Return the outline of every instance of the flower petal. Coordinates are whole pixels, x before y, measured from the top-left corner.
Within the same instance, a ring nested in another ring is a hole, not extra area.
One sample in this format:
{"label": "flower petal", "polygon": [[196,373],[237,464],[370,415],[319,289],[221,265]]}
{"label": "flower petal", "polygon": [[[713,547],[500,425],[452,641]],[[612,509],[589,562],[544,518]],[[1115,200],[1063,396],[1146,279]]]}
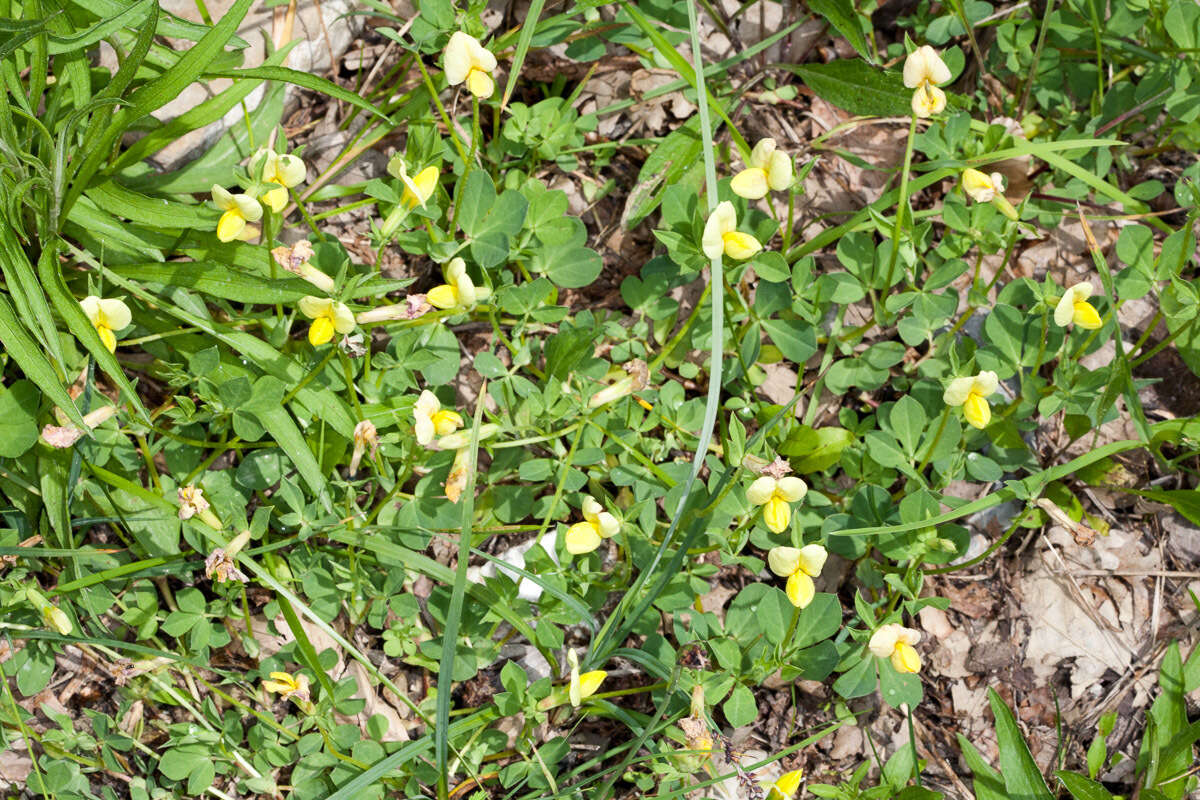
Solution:
{"label": "flower petal", "polygon": [[1101,327],[1103,322],[1095,308],[1089,303],[1085,301],[1078,301],[1074,304],[1073,317],[1073,321],[1075,325],[1086,330],[1095,330]]}
{"label": "flower petal", "polygon": [[735,230],[737,225],[735,209],[730,201],[721,201],[706,222],[702,238],[702,250],[708,258],[720,258],[725,250],[724,234]]}
{"label": "flower petal", "polygon": [[99,310],[105,325],[115,332],[123,329],[131,324],[132,316],[129,308],[123,301],[113,298],[99,300]]}
{"label": "flower petal", "polygon": [[783,498],[789,502],[796,502],[802,500],[806,495],[808,488],[803,480],[794,476],[785,476],[777,481],[777,491]]}
{"label": "flower petal", "polygon": [[919,672],[922,665],[922,661],[918,653],[910,644],[899,641],[890,657],[891,664],[896,671],[903,674],[914,674]]}
{"label": "flower petal", "polygon": [[235,207],[232,193],[219,185],[215,184],[211,187],[212,201],[218,210],[229,211]]}
{"label": "flower petal", "polygon": [[331,341],[335,330],[332,316],[322,316],[315,319],[310,326],[308,333],[308,340],[312,346],[317,347],[324,345]]}
{"label": "flower petal", "polygon": [[607,675],[606,671],[600,670],[595,670],[582,673],[579,677],[579,700],[586,699],[595,693],[605,679]]}
{"label": "flower petal", "polygon": [[811,544],[799,549],[798,568],[811,577],[816,577],[820,575],[828,556],[827,550],[819,544]]}
{"label": "flower petal", "polygon": [[803,609],[811,603],[815,595],[815,587],[812,578],[801,571],[797,571],[788,578],[786,585],[786,593],[790,602],[797,608]]}
{"label": "flower petal", "polygon": [[761,169],[765,171],[776,148],[778,143],[772,138],[768,137],[759,140],[755,145],[751,152],[747,165],[748,167]]}
{"label": "flower petal", "polygon": [[447,81],[450,86],[461,84],[466,79],[471,67],[470,43],[475,41],[472,37],[458,30],[451,36],[444,52],[444,68]]}
{"label": "flower petal", "polygon": [[772,547],[768,552],[768,564],[771,572],[780,577],[789,577],[800,568],[801,558],[800,549],[787,546]]}
{"label": "flower petal", "polygon": [[771,189],[777,191],[782,191],[789,188],[793,180],[793,166],[791,157],[782,151],[773,151],[767,170],[768,183]]}
{"label": "flower petal", "polygon": [[290,188],[298,185],[305,180],[307,169],[303,160],[296,156],[288,154],[278,155],[276,167],[276,177],[285,186]]}
{"label": "flower petal", "polygon": [[974,377],[972,385],[972,391],[981,395],[986,398],[995,393],[999,387],[999,380],[997,375],[994,371],[988,370],[984,370]]}
{"label": "flower petal", "polygon": [[472,69],[468,74],[466,82],[468,90],[476,97],[481,99],[485,99],[491,96],[494,91],[494,80],[490,74],[480,69]]}
{"label": "flower petal", "polygon": [[763,249],[761,243],[749,233],[734,231],[724,235],[723,240],[725,253],[735,260],[746,260],[754,256]]}
{"label": "flower petal", "polygon": [[610,538],[620,531],[620,523],[614,515],[606,511],[600,513],[595,521],[598,527],[598,533],[603,538]]}
{"label": "flower petal", "polygon": [[974,382],[974,377],[961,377],[952,380],[946,388],[943,395],[943,399],[946,404],[953,407],[961,406],[966,401],[972,390]]}
{"label": "flower petal", "polygon": [[230,242],[237,238],[246,225],[246,220],[235,207],[224,212],[218,222],[217,231],[217,236],[220,242]]}
{"label": "flower petal", "polygon": [[311,319],[315,319],[319,317],[329,315],[333,304],[332,299],[313,296],[304,296],[298,302],[298,307],[303,314]]}
{"label": "flower petal", "polygon": [[596,525],[590,522],[580,522],[570,526],[565,537],[565,543],[568,553],[575,555],[590,553],[599,547],[602,541]]}
{"label": "flower petal", "polygon": [[746,497],[753,505],[763,505],[772,497],[777,487],[777,482],[775,478],[764,475],[755,480],[746,490]]}
{"label": "flower petal", "polygon": [[991,179],[981,171],[969,168],[962,171],[962,183],[964,191],[976,202],[985,203],[989,202],[995,197],[996,189]]}
{"label": "flower petal", "polygon": [[94,326],[99,324],[101,311],[101,298],[97,296],[88,296],[79,302],[82,309],[89,320]]}
{"label": "flower petal", "polygon": [[730,187],[735,195],[748,199],[759,199],[765,196],[770,188],[767,174],[765,170],[757,167],[751,167],[740,172],[732,178]]}
{"label": "flower petal", "polygon": [[344,303],[338,302],[332,306],[334,328],[338,334],[347,334],[353,331],[356,326],[356,321],[353,312]]}
{"label": "flower petal", "polygon": [[447,284],[443,284],[435,287],[428,292],[426,296],[427,301],[432,305],[437,308],[445,310],[453,308],[458,305],[458,296],[456,288]]}
{"label": "flower petal", "polygon": [[882,658],[889,658],[894,650],[900,635],[905,628],[895,623],[890,623],[881,626],[874,632],[868,644],[868,648],[873,655]]}
{"label": "flower petal", "polygon": [[791,509],[789,504],[777,495],[771,498],[764,506],[763,518],[768,530],[777,534],[787,530],[790,520]]}
{"label": "flower petal", "polygon": [[990,407],[987,400],[979,394],[972,392],[963,406],[964,417],[969,424],[978,429],[984,429],[990,421],[991,417]]}

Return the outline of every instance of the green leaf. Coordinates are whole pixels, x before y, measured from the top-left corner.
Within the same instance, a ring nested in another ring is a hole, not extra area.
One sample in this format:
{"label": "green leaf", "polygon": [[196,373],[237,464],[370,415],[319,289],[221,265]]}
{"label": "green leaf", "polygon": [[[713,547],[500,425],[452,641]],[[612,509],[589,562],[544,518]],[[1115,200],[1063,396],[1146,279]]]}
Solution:
{"label": "green leaf", "polygon": [[163,198],[153,198],[125,188],[113,182],[109,181],[88,189],[85,193],[100,209],[118,217],[128,219],[136,223],[166,230],[193,229],[207,230],[215,228],[221,213],[205,205],[181,203]]}
{"label": "green leaf", "polygon": [[1113,795],[1100,784],[1074,772],[1061,770],[1054,773],[1076,800],[1113,800]]}
{"label": "green leaf", "polygon": [[919,705],[923,696],[922,686],[919,676],[915,674],[897,672],[889,663],[884,663],[879,666],[880,693],[885,702],[894,708],[899,708],[905,704],[911,708]]}
{"label": "green leaf", "polygon": [[531,268],[546,275],[555,285],[565,288],[579,288],[590,285],[601,273],[603,266],[602,258],[597,252],[588,247],[571,244],[558,247],[542,247],[535,255],[530,264]]}
{"label": "green leaf", "polygon": [[972,743],[960,734],[956,734],[958,742],[964,758],[974,777],[973,786],[976,800],[1008,800],[1001,774],[990,765],[986,761]]}
{"label": "green leaf", "polygon": [[989,702],[996,721],[996,732],[999,749],[1000,771],[1003,777],[1008,796],[1014,800],[1054,800],[1054,796],[1050,791],[1031,754],[1011,710],[994,690],[989,687],[988,694]]}
{"label": "green leaf", "polygon": [[350,91],[321,76],[285,67],[265,64],[257,67],[223,71],[205,72],[206,77],[241,79],[248,78],[286,82],[332,97],[355,106],[375,116],[388,125],[392,124],[390,118],[359,94]]}
{"label": "green leaf", "polygon": [[851,0],[808,0],[809,9],[818,15],[825,18],[854,48],[866,61],[874,63],[856,13]]}
{"label": "green leaf", "polygon": [[30,449],[37,440],[39,432],[36,422],[40,394],[36,386],[30,381],[20,380],[7,387],[0,388],[0,458],[17,458]]}
{"label": "green leaf", "polygon": [[926,413],[920,403],[910,395],[905,395],[892,406],[890,414],[890,423],[892,431],[910,457],[915,458],[915,454],[927,421]]}
{"label": "green leaf", "polygon": [[57,406],[63,410],[74,424],[82,428],[86,427],[82,416],[64,387],[62,381],[38,344],[19,322],[13,309],[4,295],[0,293],[0,343],[29,379]]}
{"label": "green leaf", "polygon": [[639,172],[637,180],[626,201],[621,223],[628,229],[632,229],[656,209],[661,202],[666,189],[680,182],[686,172],[696,168],[703,147],[699,131],[700,120],[698,116],[694,116],[660,142],[646,159]]}
{"label": "green leaf", "polygon": [[[157,0],[139,0],[126,8],[117,10],[115,14],[102,19],[89,28],[67,36],[51,35],[47,38],[46,52],[51,55],[86,49],[124,27],[133,27],[143,22],[149,14],[151,5]],[[96,14],[97,9],[91,9]]]}
{"label": "green leaf", "polygon": [[112,272],[140,282],[159,283],[168,288],[184,287],[212,297],[256,304],[296,303],[301,297],[317,292],[311,284],[290,274],[275,280],[244,272],[214,262],[199,261],[195,262],[157,262],[112,266]]}
{"label": "green leaf", "polygon": [[801,320],[779,319],[769,319],[762,322],[762,326],[771,341],[790,362],[803,365],[817,350],[816,329],[810,324]]}
{"label": "green leaf", "polygon": [[841,59],[825,64],[778,65],[798,75],[813,92],[827,102],[852,114],[862,116],[909,116],[911,112],[911,90],[905,88],[900,74],[874,68],[857,59]]}
{"label": "green leaf", "polygon": [[843,450],[856,440],[855,434],[846,429],[832,426],[813,429],[806,426],[798,426],[779,449],[780,453],[788,457],[793,469],[800,474],[808,474],[822,471],[837,463]]}
{"label": "green leaf", "polygon": [[729,724],[735,728],[745,726],[757,719],[759,711],[752,690],[741,684],[737,684],[730,695],[722,705],[722,710]]}

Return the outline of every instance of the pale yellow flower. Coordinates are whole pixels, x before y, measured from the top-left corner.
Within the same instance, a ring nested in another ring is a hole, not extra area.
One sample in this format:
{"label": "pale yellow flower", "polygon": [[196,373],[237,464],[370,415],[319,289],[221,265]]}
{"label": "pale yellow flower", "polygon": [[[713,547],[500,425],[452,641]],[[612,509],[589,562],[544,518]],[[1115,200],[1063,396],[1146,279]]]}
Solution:
{"label": "pale yellow flower", "polygon": [[217,231],[218,239],[223,242],[229,242],[240,238],[247,228],[247,224],[260,220],[263,213],[262,205],[254,198],[244,193],[234,194],[215,183],[212,188],[212,200],[216,208],[224,212],[218,222]]}
{"label": "pale yellow flower", "polygon": [[787,578],[786,593],[791,603],[798,608],[805,608],[811,603],[815,594],[814,578],[819,576],[827,558],[827,551],[822,545],[810,544],[801,548],[787,547],[774,547],[768,553],[768,563],[771,570],[775,575]]}
{"label": "pale yellow flower", "polygon": [[456,256],[444,267],[444,276],[447,283],[433,288],[426,295],[428,302],[434,307],[445,310],[457,308],[468,308],[490,297],[490,289],[485,286],[476,286],[467,272],[464,260]]}
{"label": "pale yellow flower", "polygon": [[963,407],[964,417],[968,423],[979,429],[985,428],[991,419],[991,411],[987,398],[996,392],[999,386],[999,381],[995,372],[986,370],[975,376],[962,377],[952,380],[945,390],[943,397],[945,403],[951,407]]}
{"label": "pale yellow flower", "polygon": [[912,99],[912,110],[917,117],[926,118],[944,110],[946,103],[946,95],[937,86],[950,81],[951,73],[938,53],[932,47],[925,45],[912,52],[906,59],[903,70],[904,86],[915,90]]}
{"label": "pale yellow flower", "polygon": [[1056,306],[1054,314],[1054,322],[1062,328],[1072,324],[1087,330],[1094,330],[1102,327],[1102,321],[1097,311],[1088,301],[1094,291],[1090,283],[1082,282],[1068,288]]}
{"label": "pale yellow flower", "polygon": [[308,331],[308,340],[313,347],[321,346],[331,341],[335,332],[343,335],[351,332],[356,328],[355,316],[345,304],[328,298],[305,296],[298,303],[298,307],[304,315],[313,320]]}
{"label": "pale yellow flower", "polygon": [[997,194],[1003,191],[1004,184],[1003,177],[1000,173],[993,173],[989,175],[972,168],[966,168],[962,174],[962,184],[965,192],[976,202],[985,203],[991,202]]}
{"label": "pale yellow flower", "polygon": [[435,436],[448,436],[463,426],[462,416],[456,411],[449,409],[442,409],[440,401],[430,390],[423,390],[413,407],[416,440],[422,447],[428,447],[434,440]]}
{"label": "pale yellow flower", "polygon": [[298,185],[305,180],[307,169],[304,163],[299,157],[288,154],[280,154],[269,150],[264,151],[262,172],[260,177],[263,183],[275,186],[262,194],[259,199],[277,213],[283,210],[288,200],[288,189]]}
{"label": "pale yellow flower", "polygon": [[497,63],[495,56],[473,37],[459,30],[451,36],[444,53],[444,67],[448,84],[454,86],[465,82],[468,89],[475,97],[482,98],[490,97],[494,90],[494,81],[491,73],[495,70]]}
{"label": "pale yellow flower", "polygon": [[757,143],[752,151],[746,168],[731,179],[731,189],[736,195],[748,199],[759,199],[765,196],[769,190],[780,191],[789,188],[793,177],[792,159],[786,154],[776,149],[776,141],[772,138],[764,138]]}
{"label": "pale yellow flower", "polygon": [[763,475],[752,483],[746,493],[747,498],[752,504],[764,506],[763,519],[768,529],[774,533],[781,533],[789,527],[791,510],[790,503],[801,501],[807,492],[807,486],[802,479],[792,476],[779,478]]}
{"label": "pale yellow flower", "polygon": [[598,548],[603,540],[614,536],[620,529],[620,524],[616,517],[607,511],[592,496],[586,496],[583,501],[582,510],[584,521],[574,524],[568,529],[565,539],[567,551],[573,555],[588,554]]}
{"label": "pale yellow flower", "polygon": [[920,671],[922,661],[914,646],[921,640],[921,632],[897,624],[892,623],[883,625],[876,630],[869,641],[868,648],[875,657],[888,658],[896,672],[914,674]]}
{"label": "pale yellow flower", "polygon": [[131,324],[132,318],[131,311],[125,303],[118,299],[105,299],[95,296],[88,296],[79,302],[85,314],[95,328],[102,342],[110,352],[115,352],[117,340],[115,332],[123,329]]}
{"label": "pale yellow flower", "polygon": [[702,250],[708,258],[719,258],[724,254],[736,260],[747,260],[762,250],[762,244],[751,235],[737,230],[737,219],[735,207],[728,201],[721,201],[706,222],[702,238]]}

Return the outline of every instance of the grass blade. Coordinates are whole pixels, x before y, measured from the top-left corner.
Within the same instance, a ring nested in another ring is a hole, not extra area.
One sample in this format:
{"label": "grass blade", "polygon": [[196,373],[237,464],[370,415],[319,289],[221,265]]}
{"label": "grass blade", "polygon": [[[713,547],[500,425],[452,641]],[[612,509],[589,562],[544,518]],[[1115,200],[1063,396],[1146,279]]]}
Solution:
{"label": "grass blade", "polygon": [[511,96],[520,73],[544,6],[544,0],[532,0],[519,36],[505,88],[500,105],[500,112],[503,113]]}

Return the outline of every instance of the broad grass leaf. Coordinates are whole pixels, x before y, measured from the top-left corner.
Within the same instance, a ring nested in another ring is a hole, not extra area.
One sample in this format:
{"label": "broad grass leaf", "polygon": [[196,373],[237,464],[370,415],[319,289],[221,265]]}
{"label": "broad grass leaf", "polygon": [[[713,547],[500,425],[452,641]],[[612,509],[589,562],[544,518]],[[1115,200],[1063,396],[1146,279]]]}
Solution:
{"label": "broad grass leaf", "polygon": [[1054,773],[1067,789],[1075,800],[1112,800],[1113,795],[1099,783],[1074,772],[1061,770]]}
{"label": "broad grass leaf", "polygon": [[911,112],[911,90],[904,88],[902,77],[897,73],[877,69],[857,59],[841,59],[825,64],[778,65],[800,76],[809,88],[823,100],[854,115],[863,116],[909,116]]}
{"label": "broad grass leaf", "polygon": [[1050,791],[1029,750],[1012,711],[994,690],[989,688],[988,699],[996,721],[995,727],[999,749],[1000,768],[1007,794],[1013,800],[1054,800],[1054,796]]}

